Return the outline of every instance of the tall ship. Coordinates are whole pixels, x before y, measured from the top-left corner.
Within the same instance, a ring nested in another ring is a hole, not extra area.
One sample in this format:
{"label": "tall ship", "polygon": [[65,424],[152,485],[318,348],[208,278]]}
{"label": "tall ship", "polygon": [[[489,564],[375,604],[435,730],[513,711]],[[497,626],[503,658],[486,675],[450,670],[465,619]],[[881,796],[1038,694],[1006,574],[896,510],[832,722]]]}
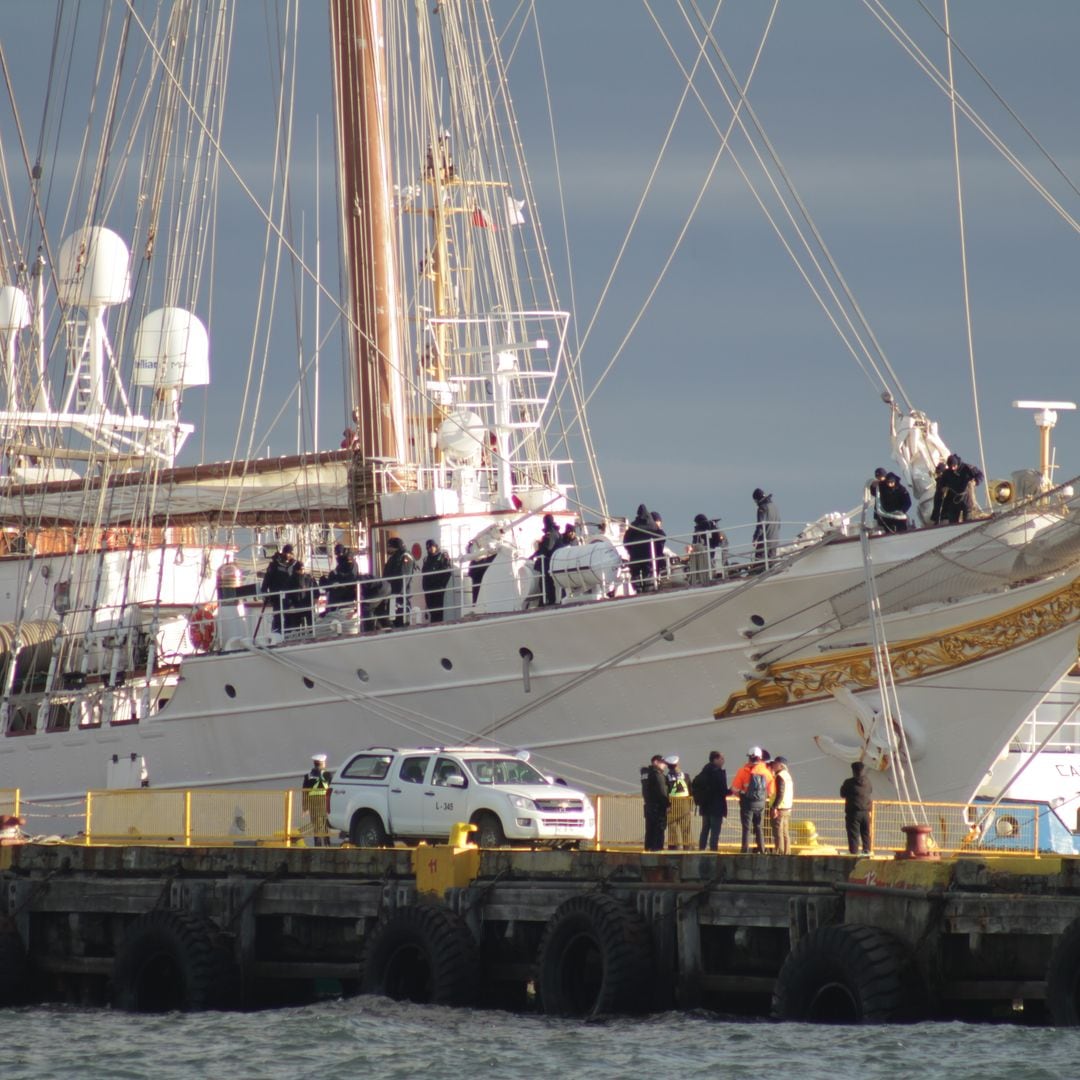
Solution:
{"label": "tall ship", "polygon": [[[51,52],[61,59],[89,40],[103,59],[86,68],[57,61],[54,79],[83,93],[41,92],[41,128],[15,125],[6,162],[0,328],[3,350],[0,495],[0,787],[20,787],[31,808],[108,786],[292,785],[315,749],[337,762],[361,746],[484,745],[527,749],[543,771],[596,791],[631,790],[651,753],[678,751],[686,762],[760,746],[789,758],[803,796],[833,796],[857,759],[873,769],[877,794],[959,802],[971,798],[1020,725],[1076,662],[1080,609],[1080,493],[1055,475],[1049,434],[1069,402],[1030,401],[1043,443],[1040,461],[988,482],[964,521],[932,527],[937,472],[950,455],[936,422],[881,368],[891,467],[913,496],[904,531],[883,530],[870,488],[856,511],[825,514],[790,537],[704,526],[679,538],[610,514],[593,450],[572,313],[560,303],[514,108],[516,53],[542,11],[480,0],[330,0],[317,17],[330,34],[322,76],[330,80],[341,273],[323,274],[320,248],[295,233],[291,100],[303,79],[288,43],[313,5],[265,5],[278,53],[266,197],[247,183],[224,121],[233,28],[246,5],[177,2],[104,5],[92,34],[62,7]],[[296,280],[293,313],[310,324],[283,356],[259,321],[221,351],[216,328],[237,316],[242,283],[214,271],[233,238],[219,187],[234,180],[262,217],[259,281]],[[268,398],[307,417],[343,392],[348,400],[340,443],[261,457]],[[188,403],[210,398],[211,369],[229,368],[235,429],[231,459],[200,461]],[[344,390],[321,392],[318,375],[345,357]],[[70,190],[58,197],[61,166],[71,166]],[[703,29],[700,52],[717,47]]]}

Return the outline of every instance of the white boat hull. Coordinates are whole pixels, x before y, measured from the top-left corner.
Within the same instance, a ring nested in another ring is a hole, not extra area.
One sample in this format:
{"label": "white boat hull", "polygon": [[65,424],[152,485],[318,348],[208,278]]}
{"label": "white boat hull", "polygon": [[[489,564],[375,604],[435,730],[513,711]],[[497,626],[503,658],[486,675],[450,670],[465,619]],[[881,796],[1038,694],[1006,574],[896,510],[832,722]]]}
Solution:
{"label": "white boat hull", "polygon": [[[0,787],[19,786],[27,797],[49,799],[106,786],[112,755],[145,757],[152,786],[292,785],[314,752],[329,753],[331,764],[368,745],[450,745],[474,741],[530,749],[539,768],[595,791],[635,790],[640,766],[654,753],[679,753],[692,768],[714,748],[725,753],[732,773],[752,744],[788,757],[800,796],[834,797],[855,756],[886,769],[892,756],[883,730],[868,734],[858,712],[828,692],[831,685],[854,688],[864,713],[879,701],[863,624],[808,644],[803,634],[815,601],[836,591],[853,571],[849,544],[848,566],[824,573],[820,562],[839,558],[828,548],[774,577],[756,582],[738,582],[428,626],[187,658],[169,703],[136,723],[0,739]],[[1019,723],[1075,661],[1080,589],[1069,576],[884,619],[889,642],[925,642],[894,658],[901,714],[922,799],[964,801],[973,794]],[[771,646],[794,653],[763,672],[753,672],[752,653]],[[895,794],[890,771],[873,774],[880,797]],[[755,615],[765,624],[751,642],[744,634]],[[774,621],[787,632],[769,636]]]}

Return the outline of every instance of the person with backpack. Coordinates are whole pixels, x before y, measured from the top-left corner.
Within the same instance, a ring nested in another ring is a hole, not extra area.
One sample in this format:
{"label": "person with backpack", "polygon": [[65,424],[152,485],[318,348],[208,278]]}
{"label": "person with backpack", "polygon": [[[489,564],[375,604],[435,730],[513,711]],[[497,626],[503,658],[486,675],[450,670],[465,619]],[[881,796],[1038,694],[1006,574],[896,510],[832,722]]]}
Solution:
{"label": "person with backpack", "polygon": [[668,830],[669,850],[692,850],[692,803],[689,778],[680,766],[680,759],[678,755],[670,755],[664,759],[667,769],[669,804]]}
{"label": "person with backpack", "polygon": [[720,831],[727,813],[728,784],[724,758],[720,751],[711,751],[708,762],[695,777],[691,786],[692,796],[701,816],[702,823],[698,845],[699,851],[717,851]]}
{"label": "person with backpack", "polygon": [[749,852],[749,837],[751,826],[754,831],[757,854],[764,854],[763,816],[771,801],[775,790],[775,785],[772,773],[763,760],[763,753],[760,747],[750,747],[747,763],[738,770],[732,785],[732,793],[738,795],[740,800],[741,853]]}

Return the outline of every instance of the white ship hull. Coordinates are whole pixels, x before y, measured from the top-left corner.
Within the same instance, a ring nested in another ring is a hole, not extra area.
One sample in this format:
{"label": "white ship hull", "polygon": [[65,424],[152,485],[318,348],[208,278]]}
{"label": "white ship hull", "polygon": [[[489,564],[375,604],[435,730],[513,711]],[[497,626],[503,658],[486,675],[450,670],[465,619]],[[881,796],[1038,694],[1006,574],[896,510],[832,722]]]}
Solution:
{"label": "white ship hull", "polygon": [[[858,544],[839,544],[816,549],[775,576],[391,631],[216,653],[186,659],[167,704],[137,721],[32,735],[0,741],[0,786],[20,786],[28,798],[53,799],[107,786],[111,756],[145,758],[153,786],[291,785],[313,752],[327,752],[334,763],[362,746],[451,744],[473,741],[531,749],[540,768],[595,791],[635,789],[639,766],[654,753],[679,753],[691,766],[719,748],[736,767],[752,744],[789,758],[800,796],[833,797],[856,757],[883,771],[874,774],[879,796],[894,795],[888,733],[867,730],[858,712],[829,692],[833,686],[856,690],[864,711],[880,702],[871,669],[866,621],[813,634],[821,601],[838,593],[861,568]],[[885,617],[909,754],[922,799],[964,801],[973,794],[1024,716],[1074,663],[1080,591],[1067,575],[963,601],[933,604]],[[942,537],[929,530],[874,547],[883,556],[891,544],[906,555]],[[753,672],[754,656],[763,650],[777,661],[764,672]],[[137,703],[141,690],[130,683],[117,692]],[[744,634],[757,616],[765,624],[751,642]]]}

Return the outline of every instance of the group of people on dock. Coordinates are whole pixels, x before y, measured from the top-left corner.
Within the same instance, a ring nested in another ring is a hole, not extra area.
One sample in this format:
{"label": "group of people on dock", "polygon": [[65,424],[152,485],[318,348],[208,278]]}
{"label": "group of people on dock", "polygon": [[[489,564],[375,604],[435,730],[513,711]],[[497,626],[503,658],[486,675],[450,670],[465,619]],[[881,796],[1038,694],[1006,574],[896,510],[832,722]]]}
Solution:
{"label": "group of people on dock", "polygon": [[[682,851],[695,850],[692,842],[693,812],[695,805],[701,821],[696,850],[718,852],[722,826],[728,815],[728,796],[738,798],[741,853],[765,853],[791,854],[791,816],[794,803],[795,781],[786,759],[754,745],[729,786],[723,753],[713,749],[705,765],[691,780],[681,767],[679,755],[653,755],[649,764],[640,770],[645,823],[644,850],[664,851]],[[872,786],[861,761],[851,764],[852,775],[841,784],[849,852],[871,854]]]}

